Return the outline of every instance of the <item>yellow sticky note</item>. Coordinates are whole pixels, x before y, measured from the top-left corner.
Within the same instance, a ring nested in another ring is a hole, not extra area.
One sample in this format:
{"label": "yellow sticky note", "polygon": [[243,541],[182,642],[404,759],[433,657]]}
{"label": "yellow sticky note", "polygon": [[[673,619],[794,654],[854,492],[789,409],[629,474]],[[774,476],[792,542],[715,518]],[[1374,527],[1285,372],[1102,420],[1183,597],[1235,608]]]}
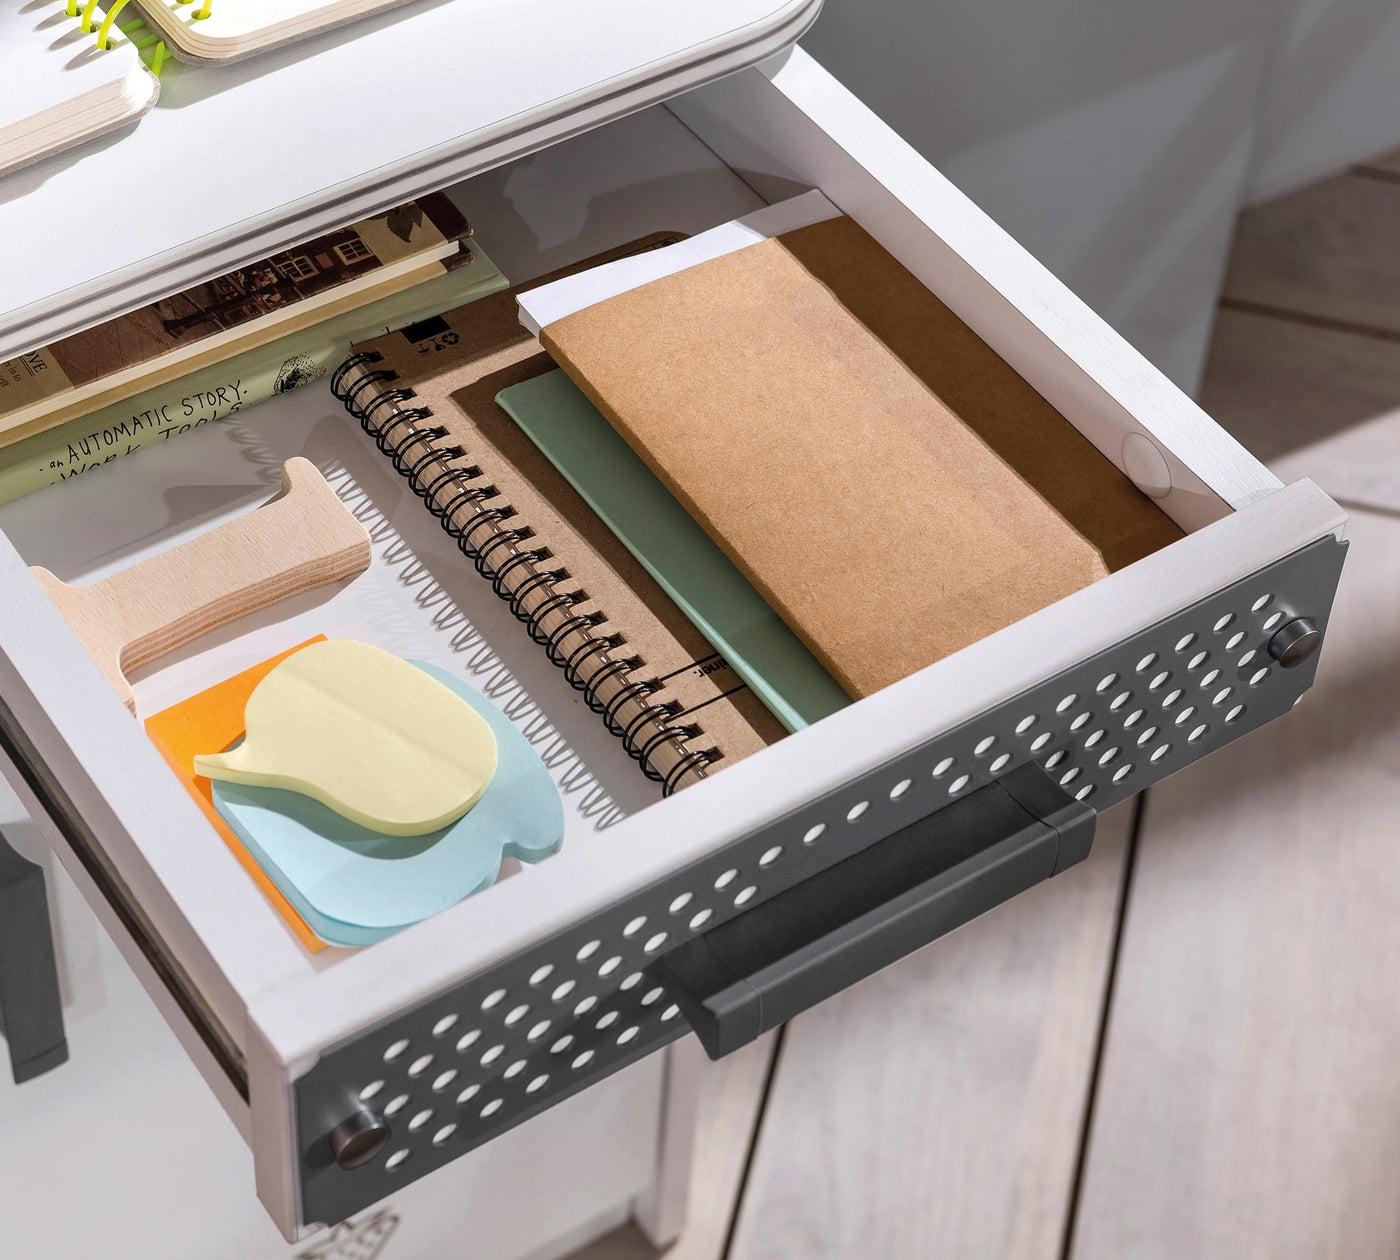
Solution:
{"label": "yellow sticky note", "polygon": [[246,739],[238,748],[194,757],[195,772],[217,780],[298,791],[364,827],[387,834],[413,836],[441,829],[465,814],[486,790],[496,769],[497,745],[490,727],[468,704],[441,683],[389,652],[355,641],[331,640],[303,648],[274,668],[251,693],[245,712]]}

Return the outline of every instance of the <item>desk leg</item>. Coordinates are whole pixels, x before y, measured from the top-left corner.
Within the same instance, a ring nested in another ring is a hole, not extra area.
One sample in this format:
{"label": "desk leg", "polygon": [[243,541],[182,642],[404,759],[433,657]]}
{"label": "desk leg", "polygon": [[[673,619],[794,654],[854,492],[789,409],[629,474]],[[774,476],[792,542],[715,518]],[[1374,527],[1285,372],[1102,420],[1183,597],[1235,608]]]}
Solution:
{"label": "desk leg", "polygon": [[64,1063],[68,1057],[43,869],[18,854],[0,833],[0,1028],[7,1040],[14,1083],[21,1084]]}
{"label": "desk leg", "polygon": [[651,1189],[634,1204],[634,1219],[650,1242],[658,1248],[669,1246],[679,1235],[685,1222],[696,1136],[698,1103],[701,1078],[709,1064],[696,1038],[688,1036],[663,1051],[667,1058],[661,1139],[658,1154],[657,1177]]}

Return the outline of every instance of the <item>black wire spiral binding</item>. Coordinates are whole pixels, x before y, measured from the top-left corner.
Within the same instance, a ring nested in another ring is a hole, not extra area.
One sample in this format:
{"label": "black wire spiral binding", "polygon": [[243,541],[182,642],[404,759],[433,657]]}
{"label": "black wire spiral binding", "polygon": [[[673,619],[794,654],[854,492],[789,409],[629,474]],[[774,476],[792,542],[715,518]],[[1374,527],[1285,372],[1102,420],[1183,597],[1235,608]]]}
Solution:
{"label": "black wire spiral binding", "polygon": [[[626,644],[623,636],[586,634],[607,619],[600,611],[569,615],[551,631],[544,626],[544,618],[589,600],[585,591],[560,591],[559,584],[571,577],[566,569],[536,570],[512,590],[508,581],[514,573],[552,558],[547,546],[524,550],[517,545],[534,537],[529,527],[501,528],[516,512],[507,504],[484,506],[500,496],[494,484],[479,484],[484,472],[474,465],[452,466],[468,454],[458,445],[440,445],[448,435],[445,427],[431,424],[432,410],[421,406],[402,406],[416,397],[412,388],[391,384],[400,378],[391,368],[372,368],[349,380],[354,371],[383,361],[378,351],[352,353],[333,373],[329,386],[443,528],[554,663],[650,779],[661,784],[664,796],[676,791],[686,776],[720,759],[717,749],[687,747],[703,733],[697,725],[673,725],[680,710],[674,702],[648,702],[645,698],[663,690],[660,682],[633,676],[645,667],[641,658],[609,655]],[[682,755],[666,772],[655,769],[653,755],[669,743]],[[624,684],[606,701],[599,696],[600,685],[614,678]],[[527,599],[545,591],[548,596],[532,611],[526,605]],[[639,711],[624,723],[620,715],[630,701]],[[582,638],[580,645],[568,651],[563,647],[571,635]],[[596,669],[586,670],[589,661],[602,661]]]}

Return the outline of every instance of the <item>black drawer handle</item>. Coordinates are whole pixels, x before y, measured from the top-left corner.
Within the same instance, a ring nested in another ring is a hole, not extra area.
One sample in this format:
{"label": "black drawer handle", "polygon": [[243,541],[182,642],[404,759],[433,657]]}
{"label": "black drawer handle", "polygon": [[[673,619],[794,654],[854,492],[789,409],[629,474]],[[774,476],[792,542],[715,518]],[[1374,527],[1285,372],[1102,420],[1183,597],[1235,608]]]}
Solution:
{"label": "black drawer handle", "polygon": [[1028,763],[726,923],[673,949],[655,964],[658,978],[682,1011],[712,1059],[728,1054],[796,1015],[1087,856],[1093,841],[1096,810],[1071,798],[1034,763]]}

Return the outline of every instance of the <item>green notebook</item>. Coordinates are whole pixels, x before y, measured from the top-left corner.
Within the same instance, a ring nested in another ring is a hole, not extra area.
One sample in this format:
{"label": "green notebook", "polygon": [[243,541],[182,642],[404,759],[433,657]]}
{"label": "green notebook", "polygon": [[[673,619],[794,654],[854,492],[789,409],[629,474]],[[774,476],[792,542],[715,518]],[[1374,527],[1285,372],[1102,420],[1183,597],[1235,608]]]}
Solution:
{"label": "green notebook", "polygon": [[503,390],[496,400],[548,458],[789,731],[800,730],[852,701],[802,642],[561,369]]}

